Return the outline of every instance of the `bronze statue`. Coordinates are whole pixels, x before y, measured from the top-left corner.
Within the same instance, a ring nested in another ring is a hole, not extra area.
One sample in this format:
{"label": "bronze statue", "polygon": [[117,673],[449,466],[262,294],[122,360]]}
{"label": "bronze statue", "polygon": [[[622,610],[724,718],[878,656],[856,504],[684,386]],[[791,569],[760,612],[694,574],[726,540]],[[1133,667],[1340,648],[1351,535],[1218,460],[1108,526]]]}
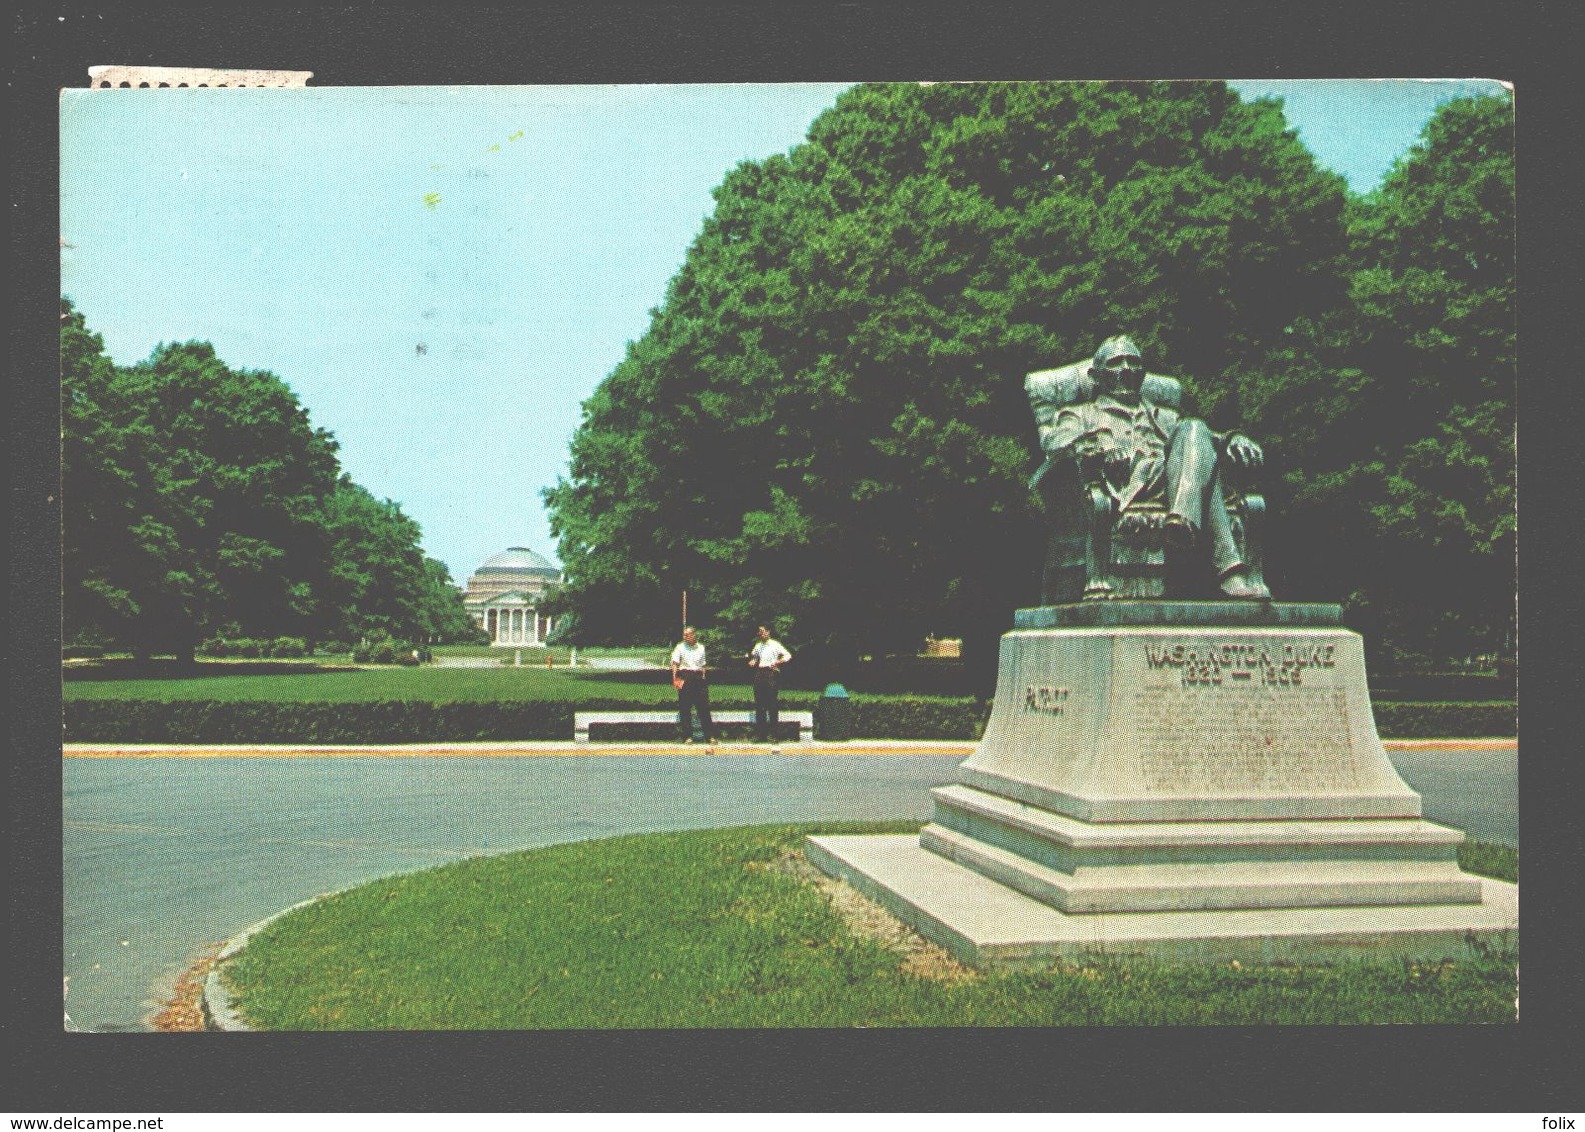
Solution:
{"label": "bronze statue", "polygon": [[1166,597],[1265,600],[1271,596],[1262,578],[1257,525],[1265,504],[1247,481],[1264,460],[1261,448],[1241,432],[1215,433],[1201,420],[1182,414],[1182,385],[1174,378],[1147,373],[1137,345],[1120,335],[1103,341],[1092,361],[1030,374],[1025,381],[1046,459],[1030,484],[1040,492],[1054,521],[1043,586],[1043,604],[1060,604],[1077,600]]}

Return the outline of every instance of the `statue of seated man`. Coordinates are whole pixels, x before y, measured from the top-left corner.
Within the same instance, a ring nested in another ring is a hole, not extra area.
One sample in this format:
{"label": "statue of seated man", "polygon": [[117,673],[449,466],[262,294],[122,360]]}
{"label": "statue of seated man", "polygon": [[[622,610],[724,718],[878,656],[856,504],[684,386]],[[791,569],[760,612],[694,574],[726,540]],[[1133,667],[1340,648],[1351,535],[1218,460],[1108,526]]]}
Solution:
{"label": "statue of seated man", "polygon": [[1258,467],[1264,458],[1260,447],[1241,433],[1214,434],[1203,421],[1179,413],[1180,385],[1175,379],[1147,374],[1139,348],[1126,336],[1115,336],[1102,343],[1087,370],[1081,365],[1031,375],[1027,384],[1046,460],[1034,482],[1061,468],[1076,468],[1080,482],[1108,497],[1116,536],[1126,538],[1153,523],[1170,553],[1208,552],[1221,596],[1239,599],[1268,599],[1270,592],[1242,556],[1223,492],[1222,471],[1226,463],[1245,470]]}

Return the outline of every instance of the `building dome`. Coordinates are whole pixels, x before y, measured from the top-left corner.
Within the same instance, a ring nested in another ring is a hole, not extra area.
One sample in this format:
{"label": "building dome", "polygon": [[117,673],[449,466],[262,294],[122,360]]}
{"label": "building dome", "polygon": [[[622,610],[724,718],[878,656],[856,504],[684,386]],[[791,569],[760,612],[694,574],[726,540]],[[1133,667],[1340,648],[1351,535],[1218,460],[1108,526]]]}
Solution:
{"label": "building dome", "polygon": [[512,547],[486,560],[475,573],[493,575],[527,575],[559,580],[560,572],[544,557],[525,547]]}

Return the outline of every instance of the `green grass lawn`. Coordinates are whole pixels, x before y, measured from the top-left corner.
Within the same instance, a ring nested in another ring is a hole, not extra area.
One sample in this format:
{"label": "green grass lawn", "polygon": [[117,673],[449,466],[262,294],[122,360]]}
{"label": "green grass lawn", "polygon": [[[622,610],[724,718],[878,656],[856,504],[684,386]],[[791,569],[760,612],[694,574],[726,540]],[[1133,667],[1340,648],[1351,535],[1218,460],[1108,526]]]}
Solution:
{"label": "green grass lawn", "polygon": [[641,680],[628,673],[592,673],[540,667],[462,668],[396,667],[247,674],[244,665],[200,665],[204,675],[116,679],[68,679],[63,686],[65,699],[186,701],[204,700],[280,702],[350,702],[412,700],[442,703],[464,701],[576,701],[601,697],[630,698],[638,702],[675,703],[676,694],[665,679]]}
{"label": "green grass lawn", "polygon": [[[600,699],[620,699],[637,703],[675,707],[676,695],[664,670],[645,673],[598,671],[528,664],[521,667],[451,668],[385,666],[362,668],[279,661],[201,661],[195,675],[182,675],[172,666],[158,665],[142,678],[133,667],[71,670],[62,688],[65,700],[150,700],[154,701],[331,702],[421,701],[434,703],[524,701],[579,702]],[[739,708],[752,706],[753,694],[750,684],[717,682],[712,689],[713,706]],[[807,710],[820,693],[788,687],[782,695],[783,708]],[[971,697],[909,696],[874,694],[865,698],[884,701],[902,699],[968,703]]]}
{"label": "green grass lawn", "polygon": [[[1470,1023],[1512,1021],[1516,955],[1506,954],[1442,963],[1413,963],[1390,958],[1311,966],[1183,965],[1117,958],[1058,964],[1037,971],[976,974],[938,958],[923,963],[851,930],[817,890],[786,867],[809,832],[911,832],[918,824],[826,824],[631,836],[479,858],[366,884],[290,913],[260,933],[225,970],[238,1006],[257,1028],[276,1030],[1003,1026],[1246,1024]],[[1517,871],[1517,852],[1488,846],[1486,868]]]}

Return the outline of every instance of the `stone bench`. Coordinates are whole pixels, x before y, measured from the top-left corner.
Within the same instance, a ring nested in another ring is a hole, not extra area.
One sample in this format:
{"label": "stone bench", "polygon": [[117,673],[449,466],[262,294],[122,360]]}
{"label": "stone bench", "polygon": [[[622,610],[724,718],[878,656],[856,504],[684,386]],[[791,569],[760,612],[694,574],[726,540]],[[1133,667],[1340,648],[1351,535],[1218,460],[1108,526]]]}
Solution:
{"label": "stone bench", "polygon": [[[574,742],[589,743],[590,727],[595,724],[628,724],[669,723],[675,728],[677,711],[621,711],[577,712],[574,717]],[[781,711],[778,716],[780,723],[796,723],[799,729],[798,742],[804,743],[813,741],[813,711]],[[712,710],[711,715],[714,723],[750,724],[754,723],[755,713],[751,710]]]}

